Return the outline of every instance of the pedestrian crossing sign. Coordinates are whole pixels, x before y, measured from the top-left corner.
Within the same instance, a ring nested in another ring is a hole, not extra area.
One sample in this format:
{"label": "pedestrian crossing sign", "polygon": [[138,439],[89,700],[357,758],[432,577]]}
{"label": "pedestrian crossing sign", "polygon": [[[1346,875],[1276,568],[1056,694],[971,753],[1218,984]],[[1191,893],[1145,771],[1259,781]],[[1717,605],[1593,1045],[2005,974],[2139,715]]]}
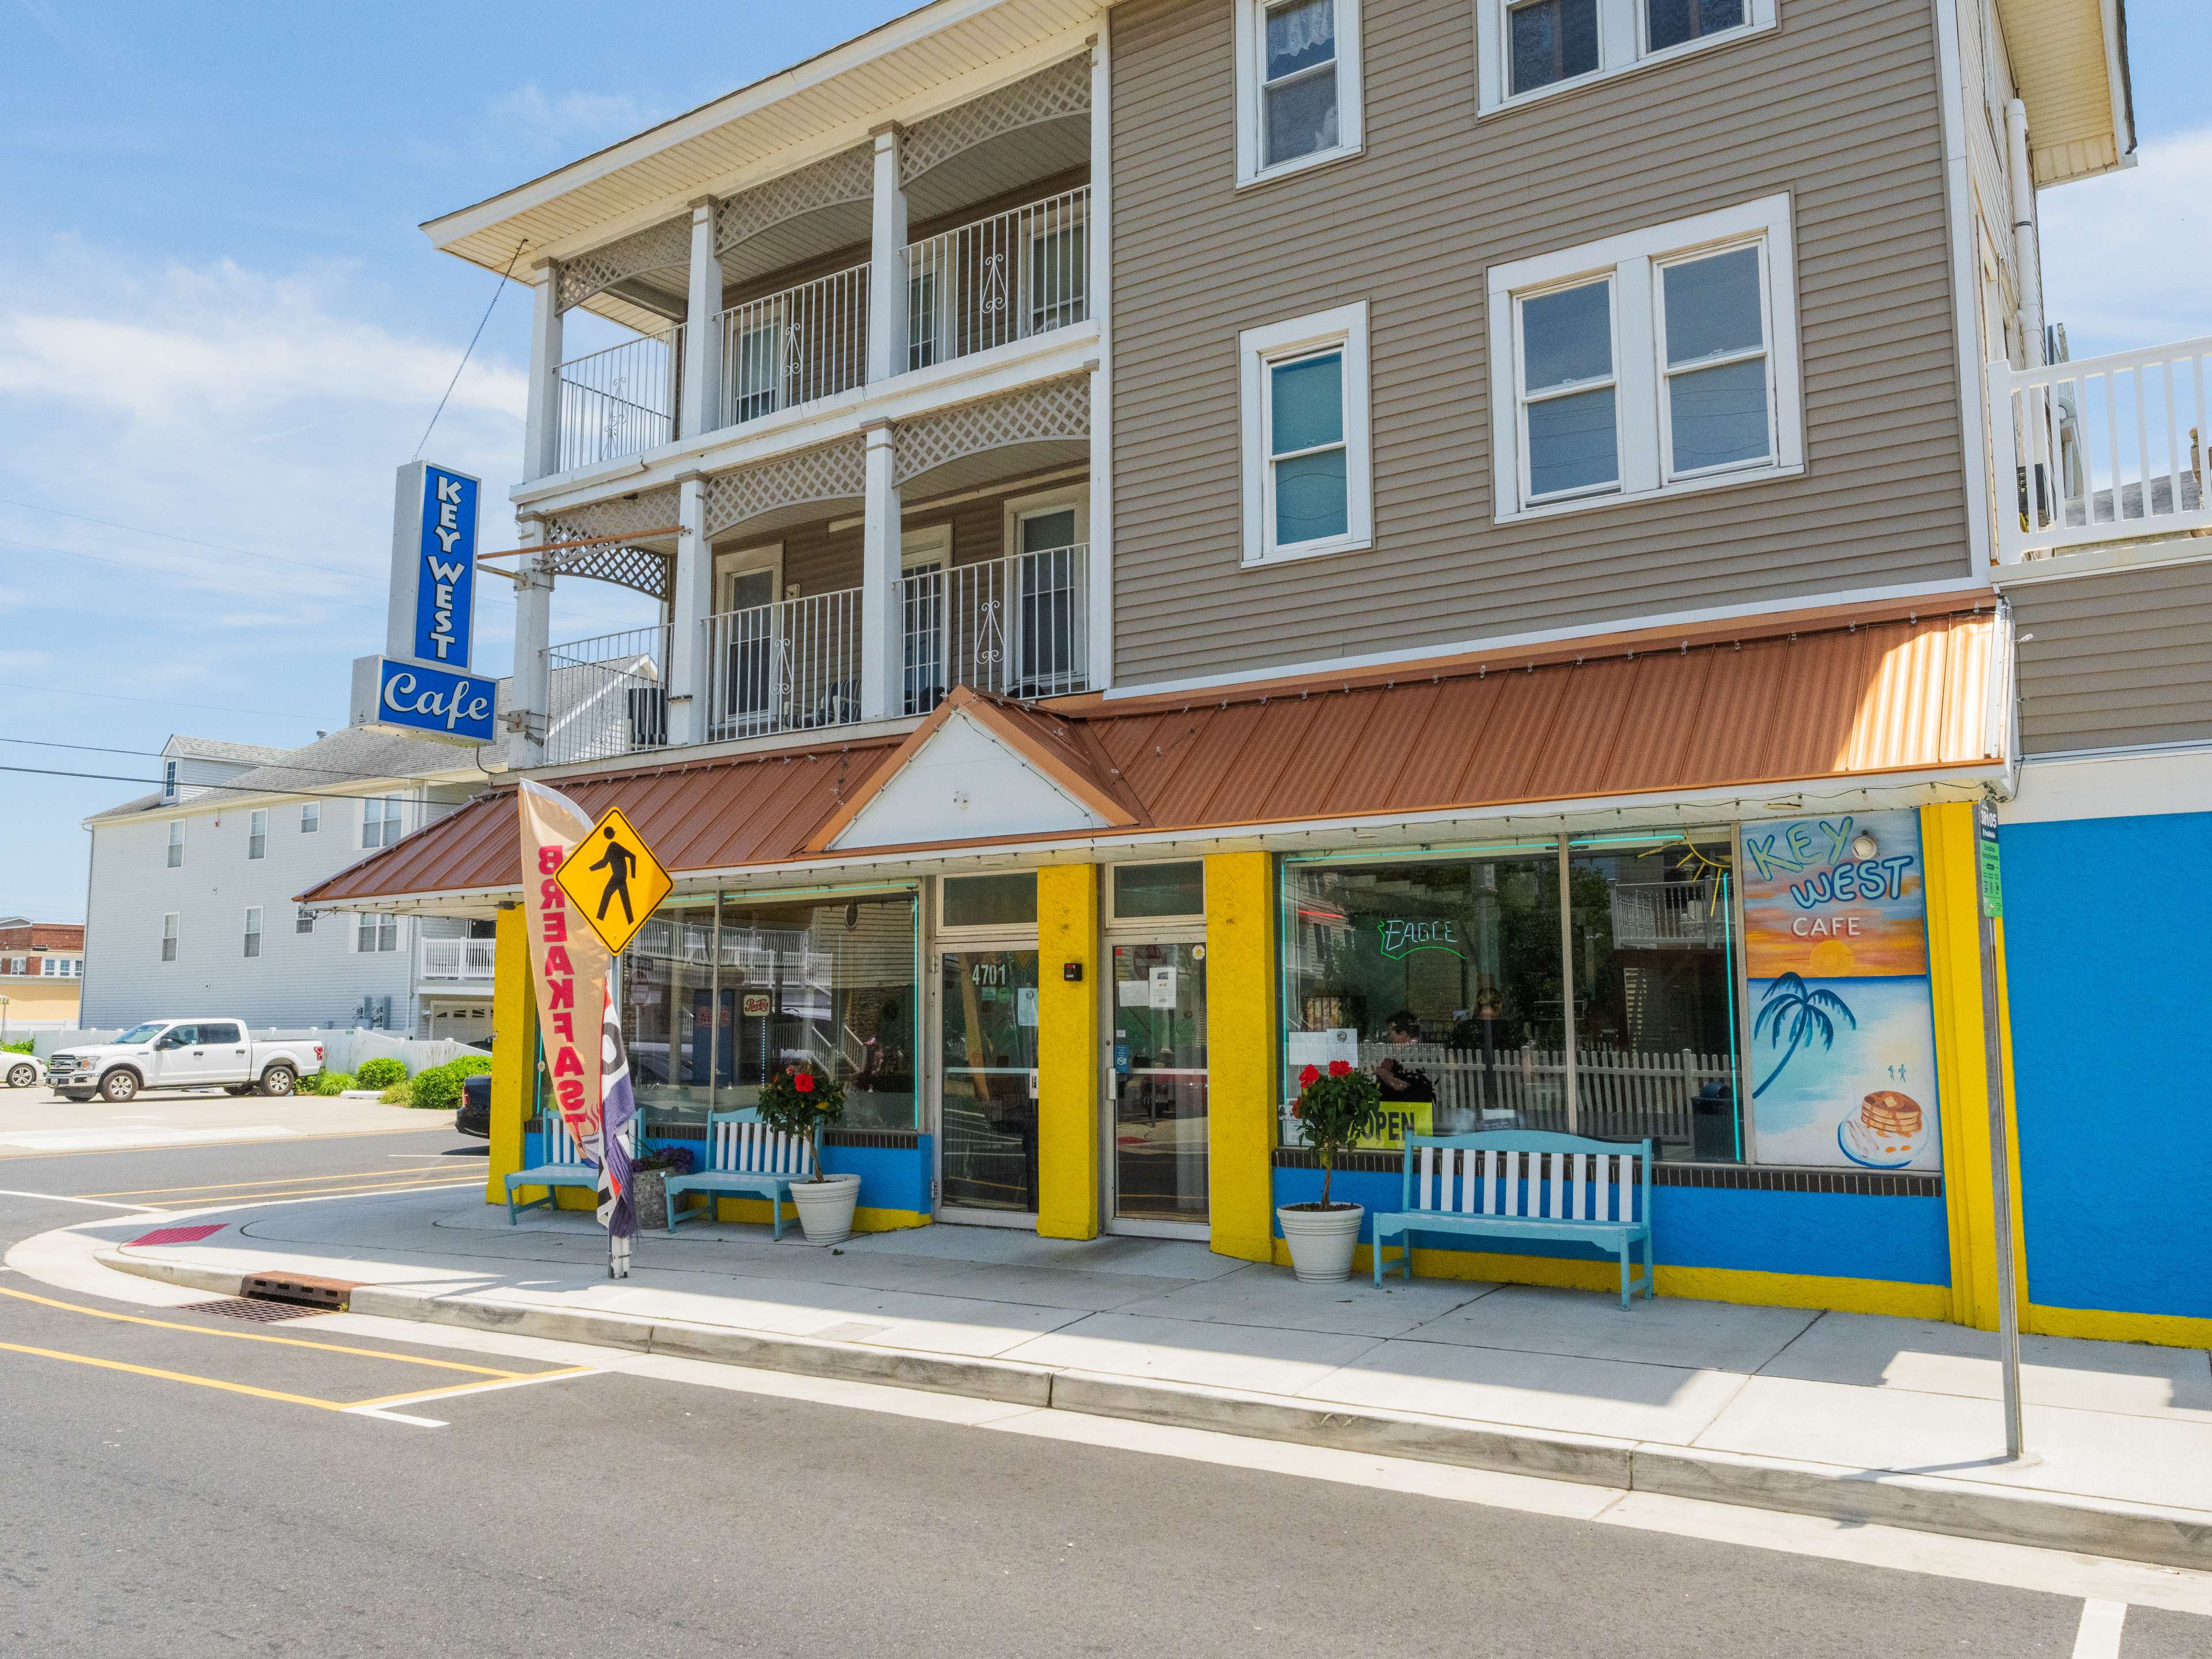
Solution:
{"label": "pedestrian crossing sign", "polygon": [[613,954],[620,954],[673,887],[671,877],[618,808],[610,807],[563,862],[556,878],[572,904]]}

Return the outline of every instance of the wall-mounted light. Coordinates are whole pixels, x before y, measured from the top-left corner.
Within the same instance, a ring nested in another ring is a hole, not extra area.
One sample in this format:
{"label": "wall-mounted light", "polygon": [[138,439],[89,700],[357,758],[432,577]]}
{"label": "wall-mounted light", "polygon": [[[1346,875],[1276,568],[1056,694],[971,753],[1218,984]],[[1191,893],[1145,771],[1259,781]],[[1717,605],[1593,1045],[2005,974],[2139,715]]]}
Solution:
{"label": "wall-mounted light", "polygon": [[1851,849],[1856,858],[1861,860],[1869,860],[1876,857],[1880,851],[1879,844],[1873,834],[1863,830],[1856,836],[1851,843]]}

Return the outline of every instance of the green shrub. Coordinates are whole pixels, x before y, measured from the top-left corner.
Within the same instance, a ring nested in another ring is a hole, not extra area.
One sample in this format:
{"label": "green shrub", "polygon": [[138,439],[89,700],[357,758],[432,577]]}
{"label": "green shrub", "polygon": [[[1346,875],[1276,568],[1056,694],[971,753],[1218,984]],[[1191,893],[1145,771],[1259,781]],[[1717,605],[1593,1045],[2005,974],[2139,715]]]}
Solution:
{"label": "green shrub", "polygon": [[0,1053],[28,1055],[33,1054],[33,1042],[32,1039],[27,1038],[20,1041],[0,1043]]}
{"label": "green shrub", "polygon": [[392,1084],[385,1089],[380,1097],[381,1103],[405,1105],[410,1102],[410,1085],[405,1081]]}
{"label": "green shrub", "polygon": [[450,1072],[458,1078],[488,1073],[494,1070],[490,1057],[479,1052],[471,1052],[458,1057],[441,1068]]}
{"label": "green shrub", "polygon": [[356,1079],[351,1074],[325,1071],[316,1075],[311,1081],[310,1086],[313,1093],[320,1097],[334,1097],[357,1086]]}
{"label": "green shrub", "polygon": [[408,1104],[418,1109],[456,1110],[463,1102],[463,1089],[460,1077],[447,1066],[426,1069],[416,1074],[408,1085]]}
{"label": "green shrub", "polygon": [[409,1075],[405,1064],[397,1058],[378,1057],[364,1061],[358,1067],[356,1073],[360,1087],[382,1089],[404,1081]]}

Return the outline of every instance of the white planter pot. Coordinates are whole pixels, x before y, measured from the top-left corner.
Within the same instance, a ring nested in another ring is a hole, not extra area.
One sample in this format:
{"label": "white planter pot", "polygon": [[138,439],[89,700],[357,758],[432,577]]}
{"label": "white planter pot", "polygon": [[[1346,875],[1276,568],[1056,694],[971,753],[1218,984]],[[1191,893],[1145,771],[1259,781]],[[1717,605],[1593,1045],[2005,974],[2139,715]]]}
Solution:
{"label": "white planter pot", "polygon": [[1364,1211],[1357,1204],[1322,1211],[1280,1206],[1276,1215],[1288,1246],[1296,1275],[1303,1282],[1339,1282],[1348,1279]]}
{"label": "white planter pot", "polygon": [[805,1237],[809,1243],[829,1244],[842,1242],[850,1237],[860,1179],[857,1174],[830,1174],[820,1181],[793,1181],[790,1189],[799,1213]]}

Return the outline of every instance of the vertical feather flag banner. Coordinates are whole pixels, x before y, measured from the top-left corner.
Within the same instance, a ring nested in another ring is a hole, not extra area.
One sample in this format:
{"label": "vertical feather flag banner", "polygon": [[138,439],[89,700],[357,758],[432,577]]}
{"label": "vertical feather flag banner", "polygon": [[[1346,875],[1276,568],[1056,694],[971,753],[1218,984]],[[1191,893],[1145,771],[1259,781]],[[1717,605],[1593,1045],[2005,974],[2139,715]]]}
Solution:
{"label": "vertical feather flag banner", "polygon": [[[635,1098],[628,1077],[626,1053],[611,998],[610,952],[591,927],[573,915],[557,874],[571,851],[591,834],[594,821],[567,796],[525,779],[518,788],[526,917],[534,994],[550,1093],[583,1158],[599,1168],[599,1218],[610,1228],[610,1267],[613,1277],[625,1276],[635,1218],[629,1199],[629,1136],[635,1122]],[[600,1011],[596,1030],[586,1010]],[[619,1100],[611,1092],[618,1080]]]}

